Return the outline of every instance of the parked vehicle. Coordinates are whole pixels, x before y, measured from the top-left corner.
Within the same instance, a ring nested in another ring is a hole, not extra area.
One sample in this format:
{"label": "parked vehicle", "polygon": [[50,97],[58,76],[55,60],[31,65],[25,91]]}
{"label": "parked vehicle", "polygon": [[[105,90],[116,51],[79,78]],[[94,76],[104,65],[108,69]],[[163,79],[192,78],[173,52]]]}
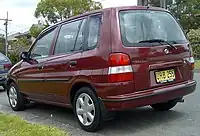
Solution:
{"label": "parked vehicle", "polygon": [[7,58],[4,54],[0,53],[0,87],[1,85],[4,89],[5,88],[7,75],[8,74],[8,70],[12,67],[12,64],[8,57]]}
{"label": "parked vehicle", "polygon": [[66,107],[72,107],[79,124],[85,131],[95,131],[101,126],[103,121],[110,118],[111,112],[149,105],[151,105],[154,109],[162,111],[170,110],[179,102],[183,102],[183,96],[187,95],[193,92],[196,87],[196,83],[193,79],[194,60],[190,44],[180,26],[170,12],[163,9],[150,7],[140,7],[135,6],[131,7],[122,7],[110,8],[83,14],[66,20],[49,27],[42,32],[33,44],[30,50],[21,54],[21,61],[14,66],[9,72],[7,84],[8,86],[8,94],[10,105],[14,111],[24,110],[25,105],[29,100]]}

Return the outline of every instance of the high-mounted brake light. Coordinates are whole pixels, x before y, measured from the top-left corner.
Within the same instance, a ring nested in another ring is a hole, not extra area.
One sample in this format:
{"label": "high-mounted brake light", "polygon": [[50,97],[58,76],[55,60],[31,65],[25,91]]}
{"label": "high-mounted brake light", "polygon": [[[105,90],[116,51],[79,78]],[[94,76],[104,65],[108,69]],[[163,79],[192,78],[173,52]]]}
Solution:
{"label": "high-mounted brake light", "polygon": [[114,54],[110,54],[109,59],[109,66],[108,75],[109,79],[108,77],[109,82],[120,82],[129,81],[133,80],[133,72],[131,64],[130,58],[127,54],[119,53],[112,53]]}

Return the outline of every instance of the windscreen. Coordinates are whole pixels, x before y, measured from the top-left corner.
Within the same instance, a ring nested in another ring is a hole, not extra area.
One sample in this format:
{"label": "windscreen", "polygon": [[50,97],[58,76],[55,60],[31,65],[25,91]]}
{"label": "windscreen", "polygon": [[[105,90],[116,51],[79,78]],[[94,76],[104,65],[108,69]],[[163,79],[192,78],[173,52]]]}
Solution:
{"label": "windscreen", "polygon": [[[133,46],[144,45],[144,44],[139,42],[149,40],[156,39],[161,39],[170,43],[175,44],[179,44],[187,42],[187,40],[182,30],[177,22],[170,13],[162,11],[141,10],[128,10],[124,11],[119,11],[120,24],[122,41],[125,46]],[[148,44],[145,45],[148,46]]]}

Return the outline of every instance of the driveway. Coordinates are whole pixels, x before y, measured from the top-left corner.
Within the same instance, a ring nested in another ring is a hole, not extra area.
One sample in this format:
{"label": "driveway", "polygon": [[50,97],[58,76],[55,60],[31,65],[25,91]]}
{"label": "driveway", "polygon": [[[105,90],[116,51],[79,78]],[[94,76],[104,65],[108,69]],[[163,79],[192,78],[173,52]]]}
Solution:
{"label": "driveway", "polygon": [[[199,81],[196,91],[192,94],[186,97],[185,98],[185,103],[181,103],[176,106],[173,110],[166,112],[155,112],[152,108],[148,107],[139,108],[127,111],[117,113],[117,117],[113,120],[105,123],[105,128],[95,133],[88,133],[80,129],[79,125],[76,123],[75,118],[71,109],[60,108],[58,107],[46,105],[32,105],[26,110],[22,112],[14,112],[10,109],[7,98],[5,92],[0,91],[0,111],[6,112],[19,115],[25,119],[29,121],[44,124],[48,124],[56,126],[65,129],[70,133],[75,136],[136,136],[200,136],[200,91],[200,83]],[[195,80],[200,81],[200,74],[195,73]]]}

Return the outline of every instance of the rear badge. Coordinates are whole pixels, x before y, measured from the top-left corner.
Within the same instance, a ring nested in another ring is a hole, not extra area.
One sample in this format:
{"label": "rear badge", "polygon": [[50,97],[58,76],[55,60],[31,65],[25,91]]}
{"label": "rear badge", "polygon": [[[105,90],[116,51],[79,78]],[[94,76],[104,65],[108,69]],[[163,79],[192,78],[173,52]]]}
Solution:
{"label": "rear badge", "polygon": [[164,48],[164,53],[167,54],[171,53],[170,52],[167,48],[165,50]]}

